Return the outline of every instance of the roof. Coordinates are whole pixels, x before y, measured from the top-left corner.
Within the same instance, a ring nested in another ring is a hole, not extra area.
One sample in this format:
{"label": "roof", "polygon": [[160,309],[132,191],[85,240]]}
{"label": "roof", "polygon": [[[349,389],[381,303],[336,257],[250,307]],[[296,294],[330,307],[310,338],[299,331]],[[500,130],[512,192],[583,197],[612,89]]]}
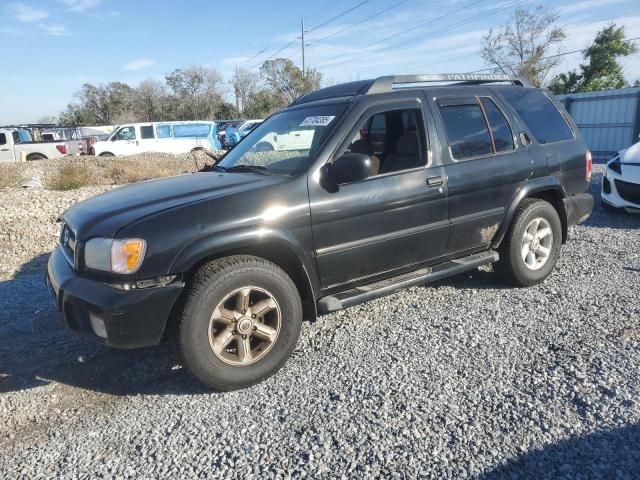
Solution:
{"label": "roof", "polygon": [[344,98],[349,99],[359,95],[385,93],[402,88],[421,86],[426,83],[430,83],[466,85],[475,85],[493,83],[507,83],[523,87],[531,85],[527,79],[523,77],[498,74],[480,74],[454,73],[452,74],[429,74],[385,76],[374,79],[351,82],[332,86],[315,91],[301,97],[291,104],[291,106],[299,105],[322,100],[338,98]]}

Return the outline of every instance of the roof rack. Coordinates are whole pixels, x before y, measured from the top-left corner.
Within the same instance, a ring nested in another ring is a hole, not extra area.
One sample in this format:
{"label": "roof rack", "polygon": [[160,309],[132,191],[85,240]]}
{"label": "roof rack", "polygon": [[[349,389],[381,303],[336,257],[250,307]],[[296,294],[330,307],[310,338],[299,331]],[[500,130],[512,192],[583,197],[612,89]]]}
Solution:
{"label": "roof rack", "polygon": [[395,85],[438,82],[458,82],[463,85],[473,85],[489,83],[507,82],[524,87],[532,86],[526,77],[518,76],[512,76],[504,74],[487,74],[465,73],[452,73],[450,74],[432,74],[383,76],[376,79],[367,90],[367,94],[383,93],[392,91]]}

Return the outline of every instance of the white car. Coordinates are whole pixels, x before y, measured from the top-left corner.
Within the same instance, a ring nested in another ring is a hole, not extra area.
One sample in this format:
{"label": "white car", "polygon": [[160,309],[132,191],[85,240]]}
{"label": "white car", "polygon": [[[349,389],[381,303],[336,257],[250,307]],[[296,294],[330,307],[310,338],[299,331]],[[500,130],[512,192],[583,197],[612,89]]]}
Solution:
{"label": "white car", "polygon": [[200,149],[215,150],[214,146],[213,137],[216,133],[216,126],[215,122],[197,121],[182,121],[180,122],[151,122],[126,124],[116,128],[108,140],[94,143],[89,153],[98,156],[123,156],[146,152],[157,152],[177,154],[184,153]]}
{"label": "white car", "polygon": [[16,162],[22,159],[29,161],[51,159],[66,156],[69,150],[68,143],[64,141],[44,142],[22,141],[19,133],[17,129],[0,129],[0,163],[11,162]]}
{"label": "white car", "polygon": [[640,142],[626,149],[619,152],[606,164],[602,184],[602,191],[601,193],[602,201],[605,206],[619,208],[626,210],[627,212],[640,213]]}

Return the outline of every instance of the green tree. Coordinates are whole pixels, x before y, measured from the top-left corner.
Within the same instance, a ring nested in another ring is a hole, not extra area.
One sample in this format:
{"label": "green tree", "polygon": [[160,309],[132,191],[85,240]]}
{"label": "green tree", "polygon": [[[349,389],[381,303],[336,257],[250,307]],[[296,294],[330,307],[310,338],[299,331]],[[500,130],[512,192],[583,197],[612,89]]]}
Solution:
{"label": "green tree", "polygon": [[574,70],[557,75],[552,81],[549,87],[552,92],[560,94],[622,88],[629,86],[624,76],[622,67],[619,62],[620,58],[628,56],[638,51],[636,46],[625,38],[624,26],[617,27],[614,23],[597,33],[592,45],[584,51],[584,58],[588,63],[579,65],[580,72]]}
{"label": "green tree", "polygon": [[262,76],[267,86],[271,88],[276,95],[277,101],[282,107],[294,101],[301,96],[319,88],[322,80],[322,74],[314,69],[310,69],[304,73],[289,59],[282,58],[278,58],[273,60],[269,60],[263,63],[260,70]]}
{"label": "green tree", "polygon": [[67,105],[66,109],[59,114],[57,124],[61,126],[71,126],[75,127],[82,126],[91,126],[100,124],[96,120],[95,116],[86,108],[76,103],[71,103]]}
{"label": "green tree", "polygon": [[517,8],[514,13],[509,23],[500,27],[496,30],[491,29],[488,35],[483,38],[480,54],[485,61],[494,67],[494,71],[505,74],[526,76],[534,85],[539,86],[543,84],[550,70],[557,66],[560,58],[551,56],[552,50],[562,42],[566,36],[562,28],[555,25],[559,15],[556,10],[540,6],[534,9]]}
{"label": "green tree", "polygon": [[184,70],[176,69],[165,77],[167,85],[171,93],[170,99],[174,111],[173,115],[175,119],[186,120],[199,120],[212,118],[222,100],[222,78],[216,70],[201,66],[193,66]]}
{"label": "green tree", "polygon": [[80,105],[82,109],[86,109],[94,119],[95,124],[110,125],[115,123],[123,117],[128,117],[133,109],[133,89],[126,84],[119,82],[112,82],[102,85],[96,85],[89,83],[85,83],[77,95],[80,101]]}
{"label": "green tree", "polygon": [[244,109],[244,114],[246,118],[264,118],[268,116],[283,107],[280,100],[270,89],[261,89],[250,98]]}

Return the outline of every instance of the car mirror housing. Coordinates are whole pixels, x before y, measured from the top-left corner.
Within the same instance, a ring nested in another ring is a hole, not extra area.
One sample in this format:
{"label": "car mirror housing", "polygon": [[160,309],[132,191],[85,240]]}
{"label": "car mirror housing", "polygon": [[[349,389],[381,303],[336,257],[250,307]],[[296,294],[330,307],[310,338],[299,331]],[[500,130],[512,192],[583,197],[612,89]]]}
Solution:
{"label": "car mirror housing", "polygon": [[371,171],[372,163],[370,157],[364,154],[358,153],[345,153],[324,169],[324,176],[330,185],[335,186],[343,184],[352,183],[366,179],[371,175]]}

